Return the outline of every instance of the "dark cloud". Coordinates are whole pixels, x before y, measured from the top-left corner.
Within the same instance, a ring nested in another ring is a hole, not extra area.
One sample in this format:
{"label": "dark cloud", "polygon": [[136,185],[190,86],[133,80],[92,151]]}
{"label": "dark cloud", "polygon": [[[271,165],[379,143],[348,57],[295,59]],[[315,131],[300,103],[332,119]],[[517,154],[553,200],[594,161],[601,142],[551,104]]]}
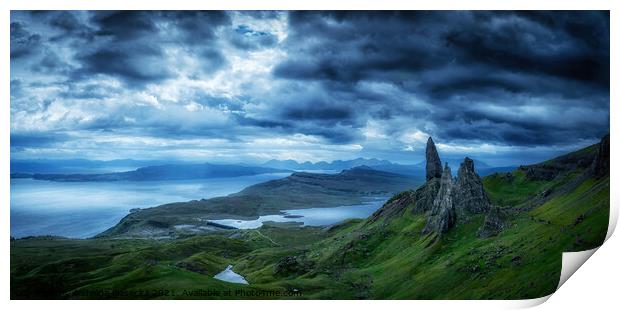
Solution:
{"label": "dark cloud", "polygon": [[115,41],[127,41],[137,39],[141,39],[145,37],[149,37],[157,33],[158,29],[155,24],[158,13],[154,13],[139,11],[121,11],[113,12],[97,11],[90,20],[98,26],[96,33],[100,36],[109,36]]}
{"label": "dark cloud", "polygon": [[39,73],[48,74],[69,75],[74,71],[74,67],[69,64],[61,58],[58,54],[50,50],[46,50],[42,52],[40,60],[32,65],[32,70]]}
{"label": "dark cloud", "polygon": [[133,46],[128,50],[103,48],[79,57],[83,66],[80,73],[84,75],[99,74],[105,74],[120,77],[129,82],[143,83],[148,82],[159,81],[173,76],[166,64],[161,60],[162,56],[162,51],[158,48],[146,44],[138,46]]}
{"label": "dark cloud", "polygon": [[10,25],[10,55],[11,59],[15,59],[24,57],[33,54],[37,52],[41,45],[41,36],[38,34],[32,33],[27,30],[22,23],[16,22],[12,22]]}
{"label": "dark cloud", "polygon": [[314,107],[299,108],[295,107],[290,109],[285,112],[283,116],[288,119],[295,120],[324,120],[331,121],[346,120],[354,116],[350,108],[344,107],[318,107],[314,106]]}
{"label": "dark cloud", "polygon": [[123,79],[129,86],[140,86],[147,83],[160,81],[174,76],[168,68],[163,58],[164,54],[159,37],[159,30],[155,24],[155,15],[139,11],[125,11],[115,12],[99,11],[92,15],[90,19],[95,26],[94,33],[100,43],[91,49],[86,49],[77,55],[77,59],[82,65],[74,76],[83,79],[95,74],[103,74]]}
{"label": "dark cloud", "polygon": [[160,15],[159,20],[165,22],[169,23],[177,27],[180,35],[176,40],[185,45],[202,45],[207,43],[216,37],[216,32],[219,27],[230,24],[230,17],[226,12],[222,11],[165,11],[160,13],[156,13],[151,12],[151,16]]}
{"label": "dark cloud", "polygon": [[235,115],[236,121],[241,125],[254,126],[264,128],[275,129],[279,129],[290,130],[294,128],[289,122],[281,121],[277,121],[253,118],[240,115]]}
{"label": "dark cloud", "polygon": [[[609,82],[609,12],[485,12],[294,12],[289,15],[290,32],[286,44],[289,57],[273,69],[274,77],[322,83],[327,96],[333,96],[334,87],[359,99],[362,92],[357,85],[368,82],[393,84],[410,96],[424,100],[433,106],[423,118],[434,124],[433,134],[446,141],[469,140],[488,141],[510,145],[538,145],[566,143],[572,139],[595,139],[608,130]],[[565,114],[561,121],[553,116],[542,118],[531,115],[530,121],[521,119],[513,113],[495,114],[496,107],[511,106],[515,109],[529,105],[537,105],[550,108],[540,112]],[[362,111],[373,105],[384,106],[373,117],[385,119],[402,111],[403,103],[376,93],[367,106],[355,106]],[[582,108],[590,108],[597,112],[576,117],[565,112]],[[472,110],[471,105],[484,104],[489,108]],[[557,126],[572,121],[574,126]],[[368,114],[356,113],[364,118]]]}
{"label": "dark cloud", "polygon": [[[82,48],[87,44],[93,44],[95,41],[96,33],[92,27],[91,27],[86,19],[87,13],[74,11],[54,11],[50,12],[46,12],[46,16],[51,29],[60,30],[60,33],[50,37],[50,41],[55,42],[68,40],[73,48],[79,49]],[[39,16],[42,13],[38,13]]]}
{"label": "dark cloud", "polygon": [[[555,12],[540,16],[532,13],[480,12],[295,12],[289,16],[293,34],[289,36],[291,52],[299,52],[274,70],[275,75],[292,78],[325,79],[350,81],[365,78],[385,77],[383,72],[406,73],[411,77],[421,71],[449,66],[475,66],[489,70],[529,72],[564,78],[596,83],[608,89],[609,63],[609,13],[573,12]],[[313,57],[300,57],[312,53]],[[395,76],[390,79],[397,81]],[[470,76],[476,76],[475,71]]]}
{"label": "dark cloud", "polygon": [[[448,48],[455,50],[456,62],[484,64],[495,68],[530,73],[596,84],[604,88],[609,88],[609,56],[608,52],[609,40],[608,24],[609,18],[608,14],[591,14],[587,12],[559,12],[554,15],[548,15],[543,18],[537,18],[535,13],[518,13],[513,15],[502,13],[495,15],[489,12],[474,16],[473,23],[468,23],[466,28],[456,28],[447,32],[445,36]],[[519,19],[524,15],[528,19]],[[566,21],[570,15],[570,22]]]}
{"label": "dark cloud", "polygon": [[87,13],[86,22],[80,20],[71,12],[52,12],[48,19],[51,26],[66,31],[63,35],[54,36],[54,40],[62,40],[68,38],[80,38],[82,46],[77,47],[74,59],[81,65],[68,75],[72,80],[81,81],[98,74],[115,77],[125,82],[128,87],[139,88],[151,83],[156,83],[176,77],[167,54],[167,48],[182,48],[192,56],[200,60],[197,72],[211,74],[223,67],[228,61],[214,43],[217,28],[230,22],[228,16],[225,12],[212,11],[206,12],[182,11],[96,11]]}
{"label": "dark cloud", "polygon": [[[30,122],[57,122],[48,128],[86,132],[125,132],[178,140],[190,137],[224,138],[230,141],[274,136],[311,135],[328,144],[357,144],[370,154],[386,154],[388,148],[412,148],[402,137],[410,133],[430,134],[443,144],[466,145],[486,143],[496,146],[534,148],[572,145],[578,141],[594,141],[609,131],[609,12],[593,11],[378,11],[288,11],[47,11],[11,12],[11,115],[16,129]],[[22,137],[15,133],[15,144],[26,147],[55,142],[55,138],[29,133]],[[387,136],[389,144],[373,141]]]}
{"label": "dark cloud", "polygon": [[32,147],[47,147],[52,146],[58,143],[70,140],[70,137],[65,134],[61,133],[37,132],[29,132],[27,133],[18,133],[20,134],[11,133],[10,137],[10,141],[11,147],[21,148]]}
{"label": "dark cloud", "polygon": [[83,29],[86,26],[79,21],[73,13],[65,11],[61,11],[51,17],[49,22],[51,26],[56,27],[70,33],[76,33]]}
{"label": "dark cloud", "polygon": [[208,74],[214,73],[223,67],[227,64],[227,60],[223,53],[218,50],[208,46],[202,47],[193,49],[193,55],[200,59],[200,66],[201,72]]}

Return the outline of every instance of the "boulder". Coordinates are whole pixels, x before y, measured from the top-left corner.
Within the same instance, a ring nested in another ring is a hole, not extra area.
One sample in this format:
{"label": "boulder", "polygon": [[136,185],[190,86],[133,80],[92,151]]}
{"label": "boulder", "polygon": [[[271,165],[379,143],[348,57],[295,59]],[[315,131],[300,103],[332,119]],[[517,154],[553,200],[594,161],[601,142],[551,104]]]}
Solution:
{"label": "boulder", "polygon": [[310,262],[303,256],[287,256],[281,259],[275,264],[274,269],[274,274],[285,276],[291,274],[296,274],[303,273],[307,272],[312,269],[312,263]]}
{"label": "boulder", "polygon": [[507,217],[504,213],[499,206],[492,206],[487,213],[483,225],[479,230],[477,234],[480,237],[485,238],[495,236],[505,229],[508,225],[507,221]]}

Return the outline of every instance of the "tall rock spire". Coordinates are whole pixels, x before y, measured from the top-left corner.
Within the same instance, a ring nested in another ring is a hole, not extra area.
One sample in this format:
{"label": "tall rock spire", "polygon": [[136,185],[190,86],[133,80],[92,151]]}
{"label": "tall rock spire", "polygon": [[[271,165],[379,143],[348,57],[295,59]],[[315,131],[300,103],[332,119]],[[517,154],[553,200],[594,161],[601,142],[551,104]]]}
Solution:
{"label": "tall rock spire", "polygon": [[426,148],[426,180],[428,181],[434,178],[441,178],[442,174],[442,168],[440,159],[432,137],[429,137]]}

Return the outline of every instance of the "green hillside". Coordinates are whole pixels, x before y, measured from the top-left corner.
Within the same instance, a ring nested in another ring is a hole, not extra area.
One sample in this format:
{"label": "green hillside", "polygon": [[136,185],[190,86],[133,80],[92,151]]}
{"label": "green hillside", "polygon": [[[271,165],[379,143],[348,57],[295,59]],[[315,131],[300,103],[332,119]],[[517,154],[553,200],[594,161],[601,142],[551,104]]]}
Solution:
{"label": "green hillside", "polygon": [[[11,241],[11,297],[16,299],[29,298],[208,298],[395,299],[520,299],[541,297],[553,293],[560,278],[562,252],[587,250],[602,244],[606,235],[609,217],[609,171],[601,173],[600,162],[610,160],[601,155],[596,145],[537,165],[523,166],[510,173],[497,173],[483,178],[483,185],[494,207],[488,214],[471,214],[459,217],[456,225],[444,234],[422,234],[429,214],[420,211],[409,190],[388,200],[382,209],[366,220],[354,220],[331,227],[277,227],[268,225],[252,230],[218,232],[208,235],[185,236],[170,240],[101,238],[84,240],[53,238],[34,238]],[[233,284],[217,280],[212,277],[230,263],[251,285]],[[231,296],[222,296],[229,290],[233,290]],[[222,293],[208,295],[208,290]]]}

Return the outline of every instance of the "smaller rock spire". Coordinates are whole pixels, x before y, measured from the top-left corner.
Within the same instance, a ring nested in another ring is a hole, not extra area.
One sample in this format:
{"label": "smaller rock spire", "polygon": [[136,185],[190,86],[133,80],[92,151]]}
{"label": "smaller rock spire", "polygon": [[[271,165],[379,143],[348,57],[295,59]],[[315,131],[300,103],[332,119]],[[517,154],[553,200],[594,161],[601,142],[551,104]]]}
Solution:
{"label": "smaller rock spire", "polygon": [[455,186],[455,206],[457,210],[462,211],[462,210],[477,214],[489,212],[490,204],[490,200],[487,195],[483,185],[482,180],[475,171],[474,162],[471,158],[465,157],[459,168]]}

